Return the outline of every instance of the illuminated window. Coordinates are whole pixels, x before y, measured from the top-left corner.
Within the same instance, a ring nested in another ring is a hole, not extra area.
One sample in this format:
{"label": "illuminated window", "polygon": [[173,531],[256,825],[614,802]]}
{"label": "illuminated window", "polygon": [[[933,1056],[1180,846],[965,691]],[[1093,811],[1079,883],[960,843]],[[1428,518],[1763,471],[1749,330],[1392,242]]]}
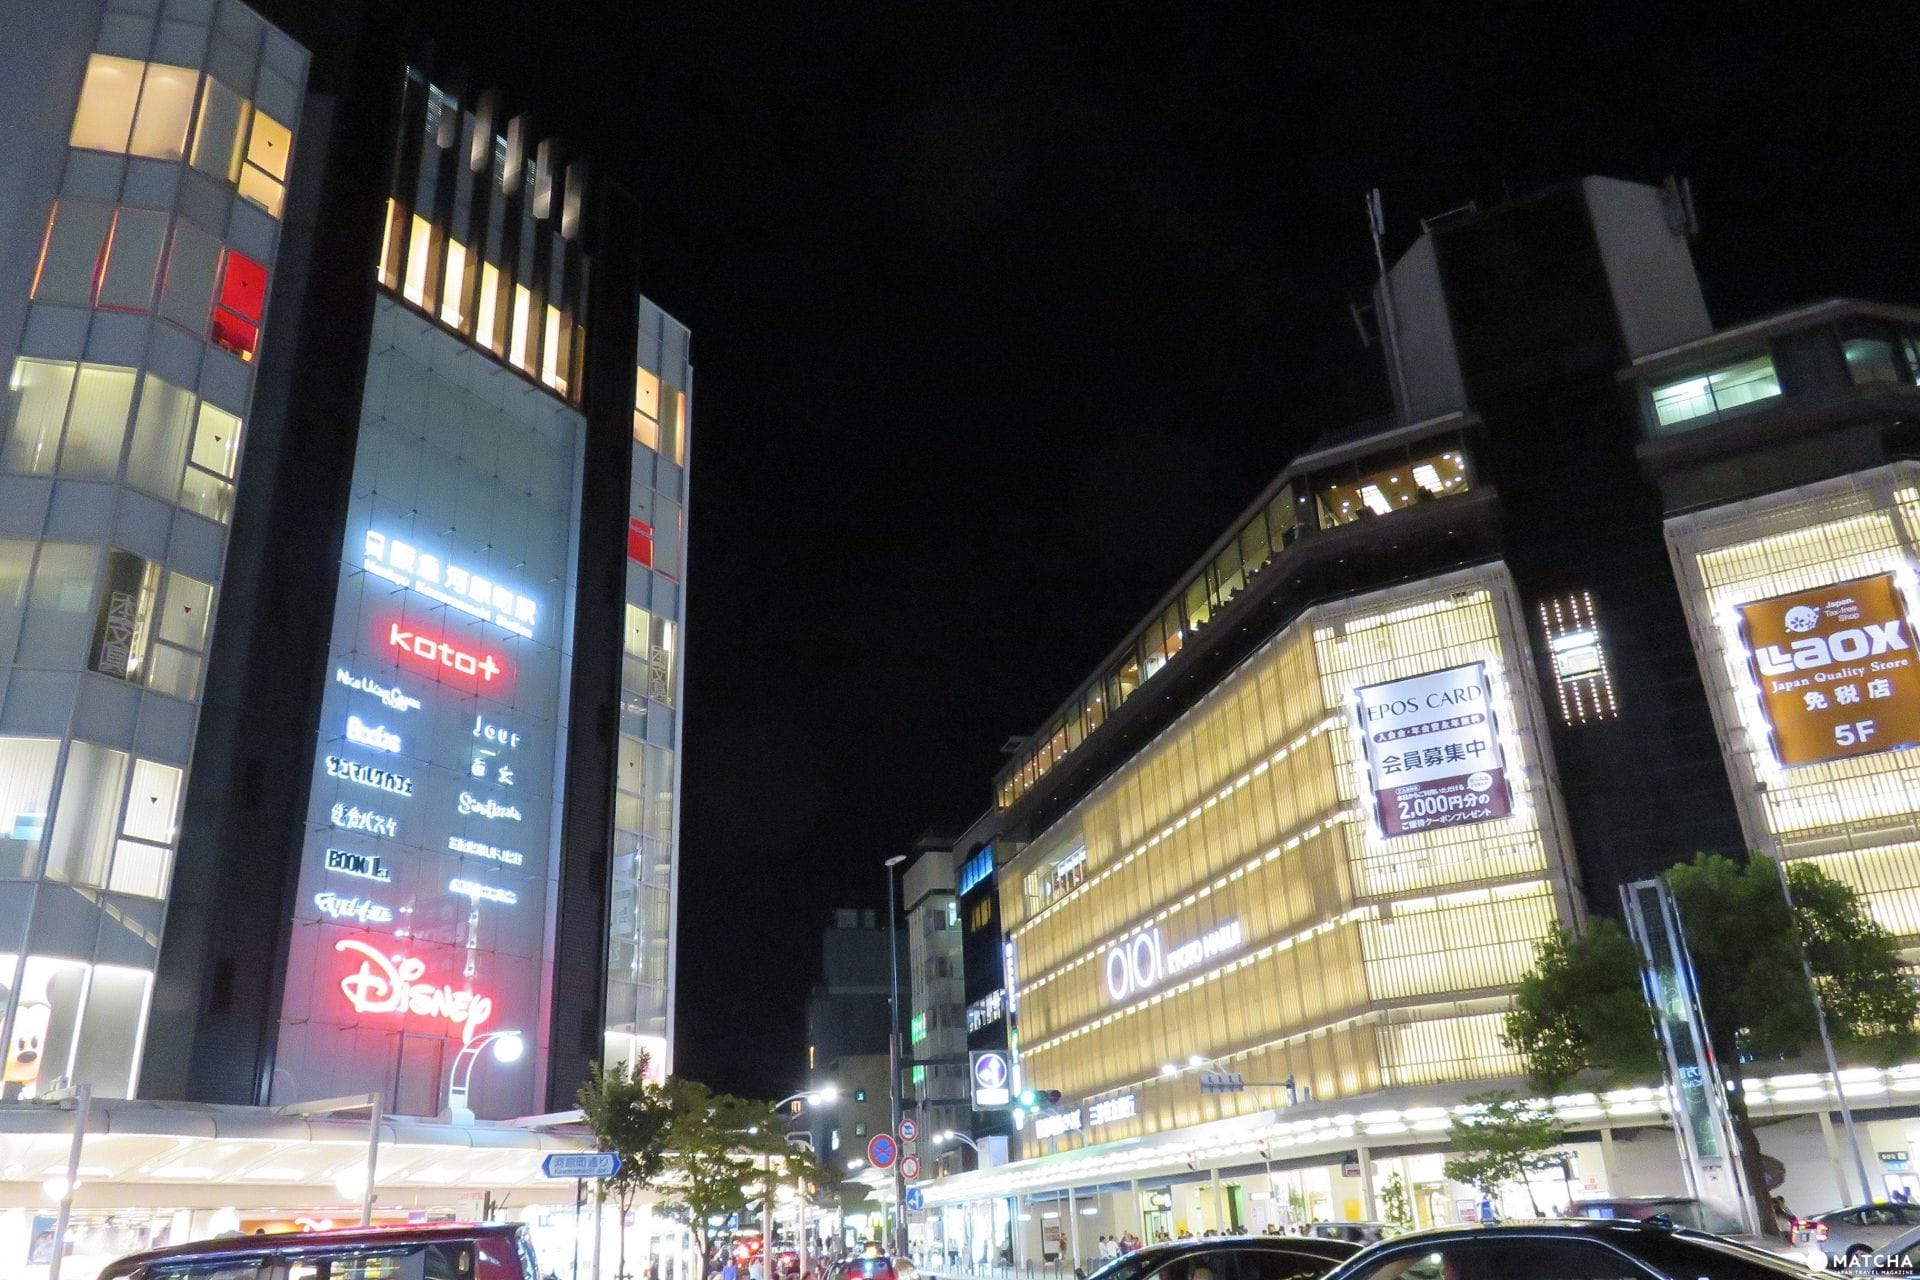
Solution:
{"label": "illuminated window", "polygon": [[660,385],[658,377],[644,368],[637,368],[633,431],[635,441],[657,452],[660,444],[659,403]]}
{"label": "illuminated window", "polygon": [[9,412],[4,443],[0,443],[0,468],[16,473],[51,474],[67,409],[78,367],[76,362],[21,358],[15,361],[8,385]]}
{"label": "illuminated window", "polygon": [[277,218],[281,215],[291,146],[291,132],[285,125],[262,111],[255,110],[245,156],[245,165],[240,174],[239,193]]}
{"label": "illuminated window", "polygon": [[107,553],[107,578],[95,621],[88,657],[88,668],[96,673],[136,684],[144,677],[161,569],[138,555],[115,548]]}
{"label": "illuminated window", "polygon": [[200,115],[193,142],[191,162],[196,169],[231,183],[237,181],[243,157],[250,107],[247,100],[209,75],[203,83],[200,105]]}
{"label": "illuminated window", "polygon": [[1562,721],[1570,725],[1618,717],[1618,708],[1602,638],[1589,592],[1581,591],[1539,604],[1540,615],[1555,678]]}
{"label": "illuminated window", "polygon": [[125,440],[135,382],[135,371],[128,368],[82,363],[76,380],[67,429],[58,464],[59,475],[96,479],[114,479],[117,474],[122,446]]}
{"label": "illuminated window", "polygon": [[548,386],[564,394],[567,388],[563,371],[562,317],[558,308],[549,304],[545,309],[545,318],[541,357],[541,381]]}
{"label": "illuminated window", "polygon": [[119,153],[126,149],[145,66],[140,61],[95,53],[89,60],[70,138],[71,146]]}
{"label": "illuminated window", "polygon": [[260,320],[264,310],[267,276],[264,266],[247,256],[229,249],[225,251],[218,301],[211,314],[211,336],[215,344],[244,360],[252,361],[257,349]]}
{"label": "illuminated window", "polygon": [[413,214],[411,220],[402,295],[417,306],[426,307],[426,302],[431,250],[432,228],[430,223],[418,214]]}
{"label": "illuminated window", "polygon": [[202,337],[206,335],[222,248],[219,239],[189,221],[182,220],[176,224],[161,292],[159,311],[162,316]]}
{"label": "illuminated window", "polygon": [[1665,429],[1687,424],[1700,425],[1697,420],[1713,418],[1730,410],[1781,395],[1781,390],[1770,355],[1759,355],[1712,371],[1693,375],[1653,389],[1652,396],[1657,434],[1666,434]]}
{"label": "illuminated window", "polygon": [[201,402],[188,463],[181,484],[179,501],[181,505],[207,518],[226,524],[232,517],[233,485],[242,425],[237,417],[206,402]]}
{"label": "illuminated window", "polygon": [[128,150],[137,155],[176,161],[183,158],[199,72],[190,69],[162,64],[150,64],[146,69],[143,88]]}
{"label": "illuminated window", "polygon": [[166,574],[165,592],[161,602],[157,635],[152,647],[146,683],[156,690],[187,701],[196,700],[200,694],[204,668],[204,654],[211,617],[211,584],[171,571]]}
{"label": "illuminated window", "polygon": [[129,759],[128,753],[75,739],[70,745],[54,814],[45,873],[50,880],[104,889],[117,835]]}
{"label": "illuminated window", "polygon": [[481,269],[481,281],[477,306],[476,341],[497,355],[501,350],[499,327],[499,298],[501,286],[501,274],[493,263],[483,262]]}
{"label": "illuminated window", "polygon": [[1464,492],[1470,487],[1462,453],[1457,449],[1414,458],[1396,465],[1363,464],[1358,474],[1322,483],[1316,492],[1322,528],[1331,528],[1362,520],[1387,516],[1411,506]]}
{"label": "illuminated window", "polygon": [[161,211],[121,208],[115,214],[102,268],[96,304],[104,308],[141,312],[150,309],[157,280],[160,257],[166,237],[168,216]]}
{"label": "illuminated window", "polygon": [[516,284],[513,290],[511,322],[507,357],[510,363],[523,371],[529,371],[529,349],[532,339],[531,293],[527,286]]}
{"label": "illuminated window", "polygon": [[464,295],[467,263],[466,247],[458,241],[449,238],[446,247],[446,264],[439,311],[441,322],[458,329],[463,329],[466,318],[460,310]]}
{"label": "illuminated window", "polygon": [[192,423],[195,399],[191,393],[149,372],[142,377],[139,403],[134,417],[133,442],[128,461],[126,481],[138,489],[169,502],[177,501],[181,474]]}
{"label": "illuminated window", "polygon": [[0,737],[0,878],[22,879],[34,876],[40,843],[45,833],[49,811],[48,807],[60,744],[57,739],[14,737]]}

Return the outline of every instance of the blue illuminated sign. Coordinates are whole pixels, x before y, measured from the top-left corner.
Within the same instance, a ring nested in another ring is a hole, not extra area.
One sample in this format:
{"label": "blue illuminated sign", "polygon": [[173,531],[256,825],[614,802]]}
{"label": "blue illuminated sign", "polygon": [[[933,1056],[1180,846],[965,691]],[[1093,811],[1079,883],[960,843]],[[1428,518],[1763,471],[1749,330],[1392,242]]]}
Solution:
{"label": "blue illuminated sign", "polygon": [[960,871],[958,882],[958,891],[963,894],[979,884],[990,879],[994,870],[994,858],[992,846],[987,845],[966,860]]}

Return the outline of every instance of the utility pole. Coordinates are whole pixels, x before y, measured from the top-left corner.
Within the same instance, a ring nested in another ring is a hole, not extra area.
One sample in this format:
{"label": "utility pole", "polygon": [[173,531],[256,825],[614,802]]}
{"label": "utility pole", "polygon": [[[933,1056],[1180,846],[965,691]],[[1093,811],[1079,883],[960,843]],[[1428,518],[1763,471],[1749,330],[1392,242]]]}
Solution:
{"label": "utility pole", "polygon": [[886,860],[889,952],[891,983],[889,1039],[891,1126],[896,1152],[892,1167],[894,1194],[894,1254],[899,1257],[907,1255],[907,1235],[904,1200],[904,1181],[899,1136],[902,1113],[900,1093],[901,1063],[898,945],[898,927],[896,901],[896,867],[905,861],[905,855],[896,855]]}

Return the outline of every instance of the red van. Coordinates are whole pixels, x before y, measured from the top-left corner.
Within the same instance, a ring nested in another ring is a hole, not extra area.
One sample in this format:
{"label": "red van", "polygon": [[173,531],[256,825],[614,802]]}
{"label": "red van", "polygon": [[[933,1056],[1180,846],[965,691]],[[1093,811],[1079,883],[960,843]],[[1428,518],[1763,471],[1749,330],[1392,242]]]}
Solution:
{"label": "red van", "polygon": [[228,1236],[129,1255],[102,1270],[99,1280],[542,1280],[525,1227],[517,1224],[432,1224],[339,1229],[315,1232]]}

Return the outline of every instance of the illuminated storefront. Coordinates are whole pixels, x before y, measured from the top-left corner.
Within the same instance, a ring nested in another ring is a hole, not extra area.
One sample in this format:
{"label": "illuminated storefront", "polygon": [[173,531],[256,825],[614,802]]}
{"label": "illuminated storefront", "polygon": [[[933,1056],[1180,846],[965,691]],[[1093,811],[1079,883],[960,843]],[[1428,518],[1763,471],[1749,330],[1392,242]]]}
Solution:
{"label": "illuminated storefront", "polygon": [[1314,609],[1286,628],[1002,871],[1001,906],[1017,961],[1020,1070],[1025,1087],[1062,1090],[1066,1108],[1032,1123],[1023,1153],[1128,1138],[1264,1107],[1260,1093],[1203,1097],[1187,1067],[1191,1058],[1265,1082],[1291,1078],[1318,1099],[1350,1098],[1395,1088],[1514,1075],[1518,1066],[1498,1036],[1505,991],[1529,966],[1535,941],[1574,915],[1565,836],[1545,776],[1539,706],[1520,606],[1502,569],[1493,566]]}

